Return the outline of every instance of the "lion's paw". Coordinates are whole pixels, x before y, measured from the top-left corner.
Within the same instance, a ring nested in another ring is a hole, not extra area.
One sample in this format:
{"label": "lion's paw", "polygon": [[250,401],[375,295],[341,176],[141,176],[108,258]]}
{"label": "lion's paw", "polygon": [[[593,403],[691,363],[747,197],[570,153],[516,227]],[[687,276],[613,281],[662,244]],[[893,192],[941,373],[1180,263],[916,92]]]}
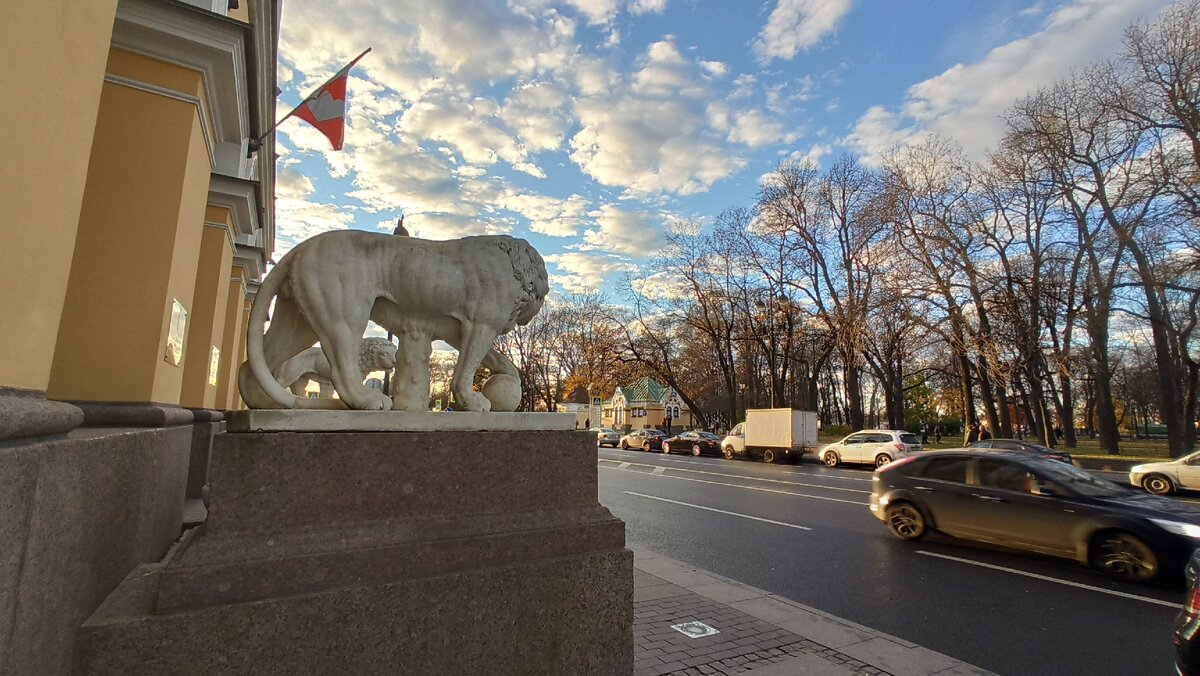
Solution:
{"label": "lion's paw", "polygon": [[383,410],[381,411],[391,410],[393,403],[391,399],[386,395],[376,390],[369,390],[362,398],[361,402],[362,406],[356,407],[360,410]]}
{"label": "lion's paw", "polygon": [[491,402],[483,395],[475,391],[471,391],[464,396],[458,397],[464,406],[466,410],[472,411],[487,412],[491,411]]}

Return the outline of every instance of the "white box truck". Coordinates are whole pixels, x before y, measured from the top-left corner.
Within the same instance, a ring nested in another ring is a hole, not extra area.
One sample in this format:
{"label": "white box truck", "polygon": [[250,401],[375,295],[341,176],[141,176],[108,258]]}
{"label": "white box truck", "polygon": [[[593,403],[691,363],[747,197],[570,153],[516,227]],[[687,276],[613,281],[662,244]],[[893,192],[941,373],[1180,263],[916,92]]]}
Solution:
{"label": "white box truck", "polygon": [[817,447],[817,412],[782,408],[769,409],[750,409],[746,411],[746,421],[738,424],[722,441],[722,450],[727,460],[744,454],[750,457],[761,456],[765,462],[797,462],[805,451],[815,451]]}

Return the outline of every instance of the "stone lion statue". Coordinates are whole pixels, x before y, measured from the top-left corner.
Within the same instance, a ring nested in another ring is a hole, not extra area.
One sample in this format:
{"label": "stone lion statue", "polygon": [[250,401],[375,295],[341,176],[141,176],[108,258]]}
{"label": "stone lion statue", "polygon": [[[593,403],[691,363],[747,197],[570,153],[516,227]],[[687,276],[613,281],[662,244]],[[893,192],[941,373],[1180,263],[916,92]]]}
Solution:
{"label": "stone lion statue", "polygon": [[[544,260],[526,241],[508,236],[479,236],[443,241],[346,230],[320,234],[291,249],[264,280],[254,300],[247,328],[247,360],[238,370],[242,397],[251,408],[297,408],[297,398],[272,376],[281,365],[319,340],[330,367],[330,379],[343,402],[350,408],[364,410],[428,410],[429,362],[433,340],[444,340],[459,351],[450,386],[460,410],[492,411],[492,401],[472,388],[473,375],[482,364],[509,390],[514,378],[519,393],[519,372],[509,359],[492,348],[495,338],[533,320],[549,290]],[[359,371],[360,340],[370,319],[399,337],[394,384],[395,401],[363,385]],[[275,300],[274,316],[264,333],[271,299]]]}
{"label": "stone lion statue", "polygon": [[[320,398],[325,399],[332,398],[334,389],[331,379],[331,367],[321,347],[311,347],[284,362],[274,371],[276,382],[289,389],[296,397],[304,397],[309,380],[317,382],[320,387]],[[360,381],[373,371],[387,371],[394,367],[397,351],[395,345],[385,338],[368,337],[361,340],[358,367],[361,374]]]}

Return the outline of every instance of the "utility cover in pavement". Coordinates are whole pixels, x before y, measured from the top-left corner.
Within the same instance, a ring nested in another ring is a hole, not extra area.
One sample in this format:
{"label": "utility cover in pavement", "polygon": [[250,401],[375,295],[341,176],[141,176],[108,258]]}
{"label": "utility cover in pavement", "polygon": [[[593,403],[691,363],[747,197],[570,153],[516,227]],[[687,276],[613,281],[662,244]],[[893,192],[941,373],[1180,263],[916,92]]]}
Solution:
{"label": "utility cover in pavement", "polygon": [[692,621],[670,626],[671,628],[691,638],[698,638],[713,635],[721,632],[717,629],[698,621]]}

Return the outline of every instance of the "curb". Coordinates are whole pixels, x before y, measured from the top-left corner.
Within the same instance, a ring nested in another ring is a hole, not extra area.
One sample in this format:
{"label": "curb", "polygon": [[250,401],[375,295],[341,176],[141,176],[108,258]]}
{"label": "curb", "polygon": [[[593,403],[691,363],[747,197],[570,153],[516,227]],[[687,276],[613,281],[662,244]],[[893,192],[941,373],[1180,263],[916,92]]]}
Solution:
{"label": "curb", "polygon": [[[634,551],[635,568],[718,603],[722,604],[849,656],[878,669],[899,676],[948,676],[952,674],[989,675],[988,671],[905,640],[830,614],[764,590],[753,587],[648,550],[630,547]],[[781,663],[747,671],[764,675],[793,673],[811,673],[798,658],[795,664]]]}

